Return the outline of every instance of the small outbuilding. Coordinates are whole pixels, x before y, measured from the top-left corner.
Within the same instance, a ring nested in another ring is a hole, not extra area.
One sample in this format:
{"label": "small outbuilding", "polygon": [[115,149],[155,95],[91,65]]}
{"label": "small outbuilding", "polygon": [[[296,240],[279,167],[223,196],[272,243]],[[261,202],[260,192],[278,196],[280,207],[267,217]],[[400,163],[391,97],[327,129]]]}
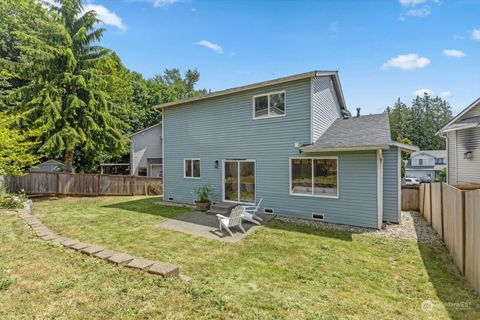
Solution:
{"label": "small outbuilding", "polygon": [[29,172],[64,172],[66,167],[66,165],[62,162],[52,159],[50,159],[37,165],[36,167],[32,167]]}
{"label": "small outbuilding", "polygon": [[144,176],[161,177],[163,174],[162,131],[162,122],[144,129],[131,135],[130,156],[130,171],[131,175],[140,176]]}

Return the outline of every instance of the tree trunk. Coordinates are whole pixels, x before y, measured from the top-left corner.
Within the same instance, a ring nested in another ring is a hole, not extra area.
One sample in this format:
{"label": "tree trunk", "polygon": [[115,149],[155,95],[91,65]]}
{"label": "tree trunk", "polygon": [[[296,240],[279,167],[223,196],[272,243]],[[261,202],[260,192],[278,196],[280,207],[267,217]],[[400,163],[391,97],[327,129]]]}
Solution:
{"label": "tree trunk", "polygon": [[65,167],[66,173],[73,173],[73,151],[69,150],[67,150],[65,154],[65,161],[66,169]]}

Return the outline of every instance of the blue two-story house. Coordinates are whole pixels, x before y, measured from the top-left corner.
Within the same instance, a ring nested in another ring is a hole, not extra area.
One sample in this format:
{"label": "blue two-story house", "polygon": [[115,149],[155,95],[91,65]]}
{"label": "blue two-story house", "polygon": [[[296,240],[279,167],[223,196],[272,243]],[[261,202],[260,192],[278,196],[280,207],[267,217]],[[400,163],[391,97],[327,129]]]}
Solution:
{"label": "blue two-story house", "polygon": [[246,203],[256,203],[263,197],[262,212],[278,215],[321,220],[326,222],[380,228],[383,221],[400,222],[401,166],[400,150],[417,151],[415,147],[391,141],[388,114],[382,114],[352,117],[346,106],[337,71],[314,71],[292,76],[230,89],[157,106],[163,113],[163,149],[164,201],[193,204],[192,194],[200,185],[210,184],[216,192],[216,202]]}

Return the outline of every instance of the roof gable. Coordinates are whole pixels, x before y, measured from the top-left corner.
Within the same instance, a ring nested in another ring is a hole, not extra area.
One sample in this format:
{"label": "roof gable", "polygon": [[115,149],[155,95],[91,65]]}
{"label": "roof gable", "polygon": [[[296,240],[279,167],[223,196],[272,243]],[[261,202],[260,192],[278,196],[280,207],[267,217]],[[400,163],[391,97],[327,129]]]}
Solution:
{"label": "roof gable", "polygon": [[145,128],[130,135],[130,137],[132,137],[139,134],[143,133],[157,127],[162,125],[162,122],[160,122],[156,124],[149,127]]}
{"label": "roof gable", "polygon": [[[476,100],[466,108],[463,110],[449,122],[436,133],[437,135],[441,133],[445,133],[451,131],[465,129],[480,126],[480,98]],[[478,109],[478,113],[477,110],[473,112],[474,109]]]}

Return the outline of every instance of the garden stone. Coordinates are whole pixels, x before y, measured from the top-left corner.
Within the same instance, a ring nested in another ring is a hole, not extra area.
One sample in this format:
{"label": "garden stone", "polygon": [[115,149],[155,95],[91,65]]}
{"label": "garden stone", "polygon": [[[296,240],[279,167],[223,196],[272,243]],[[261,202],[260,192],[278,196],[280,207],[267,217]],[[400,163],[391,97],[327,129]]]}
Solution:
{"label": "garden stone", "polygon": [[56,239],[60,237],[59,236],[55,234],[53,234],[49,235],[40,237],[42,239],[47,241],[51,241]]}
{"label": "garden stone", "polygon": [[140,258],[136,258],[134,259],[126,265],[128,267],[140,269],[145,269],[153,265],[156,262],[145,259]]}
{"label": "garden stone", "polygon": [[51,231],[47,230],[48,231],[37,231],[36,234],[38,237],[42,238],[42,237],[54,235]]}
{"label": "garden stone", "polygon": [[193,279],[192,278],[186,275],[182,274],[179,275],[180,280],[187,282],[189,282]]}
{"label": "garden stone", "polygon": [[92,255],[101,251],[105,250],[105,248],[94,245],[91,245],[87,247],[80,250],[83,253],[90,255]]}
{"label": "garden stone", "polygon": [[61,242],[61,244],[67,247],[71,247],[70,246],[75,244],[80,243],[80,241],[73,239],[67,238],[65,241]]}
{"label": "garden stone", "polygon": [[168,277],[178,277],[179,275],[179,269],[177,266],[167,263],[163,263],[157,262],[151,266],[148,270],[149,273],[163,275],[161,276]]}
{"label": "garden stone", "polygon": [[71,240],[69,238],[63,237],[61,236],[56,237],[58,238],[52,239],[50,240],[55,243],[60,244],[63,242],[67,240]]}
{"label": "garden stone", "polygon": [[101,259],[107,259],[111,257],[112,256],[117,253],[117,252],[110,250],[106,249],[98,252],[92,255],[94,256]]}
{"label": "garden stone", "polygon": [[70,246],[69,247],[73,249],[78,251],[92,245],[89,244],[80,242],[75,244],[74,244]]}
{"label": "garden stone", "polygon": [[134,259],[135,258],[127,254],[121,253],[115,253],[115,254],[108,258],[107,260],[114,263],[122,265],[128,264],[130,261]]}

